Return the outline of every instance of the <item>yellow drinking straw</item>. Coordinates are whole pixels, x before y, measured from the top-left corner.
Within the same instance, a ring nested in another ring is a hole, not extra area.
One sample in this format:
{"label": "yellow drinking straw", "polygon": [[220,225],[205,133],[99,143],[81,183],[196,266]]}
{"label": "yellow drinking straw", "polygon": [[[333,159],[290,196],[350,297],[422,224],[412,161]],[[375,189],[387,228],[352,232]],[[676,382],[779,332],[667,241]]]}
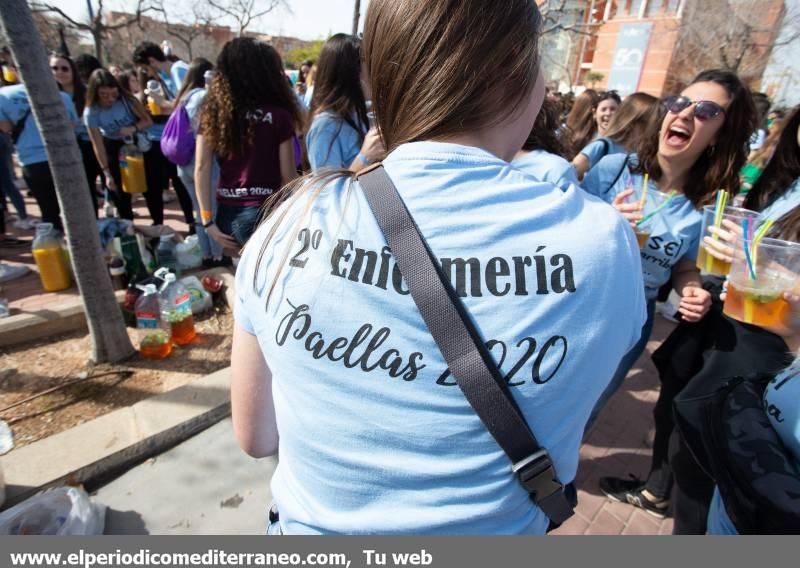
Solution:
{"label": "yellow drinking straw", "polygon": [[[729,193],[725,190],[718,190],[717,194],[715,214],[714,225],[718,230],[721,226],[721,223],[724,217],[724,211],[728,201]],[[708,274],[712,272],[714,257],[708,253],[706,255],[705,270]],[[720,239],[716,233],[711,237],[715,240]]]}
{"label": "yellow drinking straw", "polygon": [[643,210],[646,204],[646,200],[648,188],[649,174],[645,172],[642,191],[642,195],[639,204],[639,210]]}
{"label": "yellow drinking straw", "polygon": [[755,233],[751,245],[751,257],[754,271],[757,269],[757,256],[758,246],[774,223],[774,221],[768,218]]}

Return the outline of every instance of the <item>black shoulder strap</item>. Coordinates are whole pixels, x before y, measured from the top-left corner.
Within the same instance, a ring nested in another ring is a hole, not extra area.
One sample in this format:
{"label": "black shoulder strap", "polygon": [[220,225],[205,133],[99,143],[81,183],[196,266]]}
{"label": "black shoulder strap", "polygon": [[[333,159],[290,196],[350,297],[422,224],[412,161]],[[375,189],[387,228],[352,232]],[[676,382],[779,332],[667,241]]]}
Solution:
{"label": "black shoulder strap", "polygon": [[27,120],[30,117],[32,110],[30,106],[28,109],[19,121],[15,122],[13,126],[11,136],[13,141],[15,145],[22,134],[25,128]]}
{"label": "black shoulder strap", "polygon": [[609,143],[607,139],[605,138],[599,138],[599,141],[601,141],[603,146],[603,152],[601,156],[600,155],[601,158],[607,155],[609,150]]}
{"label": "black shoulder strap", "polygon": [[620,178],[627,167],[630,155],[626,155],[624,160],[622,166],[616,176],[607,189],[605,193],[608,193],[614,186]]}
{"label": "black shoulder strap", "polygon": [[531,497],[553,523],[560,524],[574,513],[564,493],[547,450],[541,447],[528,426],[505,381],[463,305],[432,254],[392,181],[381,164],[377,163],[356,175],[371,209],[392,251],[412,297],[459,387],[488,430],[511,460],[512,468]]}

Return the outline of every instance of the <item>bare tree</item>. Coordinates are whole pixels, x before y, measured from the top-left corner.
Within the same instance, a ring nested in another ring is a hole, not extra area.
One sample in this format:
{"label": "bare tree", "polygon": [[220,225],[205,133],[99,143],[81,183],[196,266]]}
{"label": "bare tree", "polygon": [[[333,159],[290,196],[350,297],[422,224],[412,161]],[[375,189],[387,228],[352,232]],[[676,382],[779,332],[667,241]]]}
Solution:
{"label": "bare tree", "polygon": [[[800,13],[796,10],[786,10],[784,2],[779,0],[705,0],[690,5],[682,20],[676,50],[681,60],[676,67],[682,70],[680,80],[688,80],[700,70],[710,68],[723,68],[734,72],[746,79],[758,78],[762,74],[772,49],[792,42],[800,37]],[[790,27],[791,32],[782,34],[781,41],[776,41],[781,25]]]}
{"label": "bare tree", "polygon": [[140,23],[141,15],[154,9],[154,7],[149,0],[135,0],[136,6],[134,11],[111,23],[107,22],[104,10],[104,0],[96,0],[96,4],[92,4],[91,0],[87,0],[88,4],[91,9],[86,21],[79,21],[67,14],[58,4],[49,2],[45,0],[32,0],[30,3],[32,12],[41,12],[58,14],[73,29],[91,34],[95,47],[95,55],[102,64],[104,60],[104,41],[110,31],[128,27]]}
{"label": "bare tree", "polygon": [[354,10],[352,32],[352,36],[356,36],[358,34],[358,30],[360,17],[360,0],[355,0],[354,6]]}
{"label": "bare tree", "polygon": [[1,0],[0,5],[0,20],[28,94],[32,112],[44,142],[63,218],[74,271],[83,304],[92,341],[92,359],[96,362],[116,362],[126,359],[134,353],[119,306],[116,301],[102,253],[93,208],[86,189],[88,185],[74,131],[49,67],[47,54],[35,26],[31,11],[25,0]]}
{"label": "bare tree", "polygon": [[153,9],[161,13],[166,33],[177,40],[185,47],[189,61],[195,56],[193,51],[195,40],[209,34],[213,19],[208,9],[208,3],[200,0],[194,2],[190,13],[176,14],[170,15],[164,5],[163,0],[159,0],[158,4]]}
{"label": "bare tree", "polygon": [[544,0],[537,3],[542,19],[542,26],[541,35],[546,35],[560,32],[579,33],[589,33],[583,16],[586,5],[586,1],[574,0]]}
{"label": "bare tree", "polygon": [[271,12],[279,6],[283,5],[286,6],[284,0],[208,0],[208,4],[221,16],[227,16],[235,21],[239,36],[243,36],[248,27],[256,20]]}

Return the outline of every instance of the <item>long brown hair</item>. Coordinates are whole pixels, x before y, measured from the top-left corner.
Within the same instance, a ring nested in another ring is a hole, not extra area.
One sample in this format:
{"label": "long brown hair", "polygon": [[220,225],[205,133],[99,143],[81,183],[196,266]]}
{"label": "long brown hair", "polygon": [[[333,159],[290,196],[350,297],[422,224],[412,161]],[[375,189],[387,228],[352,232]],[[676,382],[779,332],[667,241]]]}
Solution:
{"label": "long brown hair", "polygon": [[207,71],[213,70],[213,65],[209,60],[199,57],[192,60],[181,87],[176,96],[175,101],[176,105],[180,104],[185,96],[193,90],[199,88],[205,87],[205,78],[204,76]]}
{"label": "long brown hair", "polygon": [[98,104],[98,89],[102,87],[114,88],[118,90],[119,100],[126,102],[134,109],[138,109],[141,114],[146,114],[146,110],[137,99],[128,92],[122,88],[116,78],[107,69],[102,68],[94,70],[89,79],[86,96],[86,107],[92,107]]}
{"label": "long brown hair", "polygon": [[243,153],[250,148],[254,134],[255,125],[249,117],[250,113],[266,105],[281,107],[291,114],[296,129],[303,124],[296,98],[285,76],[279,54],[273,47],[250,38],[242,37],[227,42],[218,56],[216,74],[209,88],[201,120],[200,131],[209,141],[217,155],[227,157]]}
{"label": "long brown hair", "polygon": [[622,102],[614,116],[605,137],[610,139],[627,149],[636,147],[644,132],[653,113],[657,111],[658,99],[650,94],[638,92],[630,95]]}
{"label": "long brown hair", "polygon": [[[763,209],[783,195],[800,176],[800,106],[796,106],[789,118],[784,120],[778,143],[772,158],[767,165],[761,176],[747,195],[745,207],[759,211]],[[770,232],[771,237],[797,242],[800,241],[800,208],[796,208],[778,220]]]}
{"label": "long brown hair", "polygon": [[527,151],[540,150],[563,157],[567,155],[567,146],[564,141],[558,134],[560,126],[561,107],[558,102],[545,98],[541,110],[537,116],[531,132],[523,145],[523,150]]}
{"label": "long brown hair", "polygon": [[[708,70],[700,73],[689,85],[704,82],[713,82],[725,88],[732,102],[724,114],[725,120],[717,136],[716,145],[707,149],[691,167],[682,193],[698,208],[711,203],[714,193],[719,189],[725,189],[733,194],[738,193],[740,185],[739,172],[746,162],[746,143],[754,129],[755,121],[755,108],[749,91],[734,72],[719,70]],[[662,124],[668,110],[662,105],[658,105],[658,112],[653,113],[645,135],[636,149],[638,163],[634,169],[638,173],[648,173],[655,182],[663,176],[658,160],[658,155]]]}
{"label": "long brown hair", "polygon": [[587,89],[575,98],[572,108],[567,118],[566,125],[571,135],[569,147],[570,154],[569,159],[571,159],[593,139],[597,132],[597,126],[594,115],[600,99],[599,93],[592,89]]}
{"label": "long brown hair", "polygon": [[[387,152],[409,142],[427,140],[444,140],[462,133],[496,125],[514,114],[533,91],[538,76],[539,60],[538,43],[542,20],[536,3],[530,0],[507,0],[499,10],[494,0],[371,0],[366,18],[363,46],[364,59],[373,89],[373,108]],[[354,174],[345,170],[330,170],[322,174],[307,176],[296,183],[289,205],[303,200],[307,213],[327,182],[344,177],[352,178]],[[289,214],[290,206],[282,206],[262,245],[255,271],[257,275],[268,245]],[[279,266],[285,266],[290,250],[287,246]],[[295,231],[299,230],[305,216],[303,212],[295,223]],[[277,276],[267,293],[269,299],[277,281]]]}

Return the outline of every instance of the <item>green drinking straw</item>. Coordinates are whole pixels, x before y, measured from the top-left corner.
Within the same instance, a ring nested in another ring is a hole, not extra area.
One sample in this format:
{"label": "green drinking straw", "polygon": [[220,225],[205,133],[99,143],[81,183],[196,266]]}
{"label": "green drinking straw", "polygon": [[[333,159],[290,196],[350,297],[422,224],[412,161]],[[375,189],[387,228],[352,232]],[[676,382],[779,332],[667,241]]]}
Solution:
{"label": "green drinking straw", "polygon": [[[715,214],[714,219],[714,227],[718,230],[721,226],[721,224],[724,217],[724,211],[727,205],[729,195],[726,190],[719,190],[717,193]],[[705,268],[706,272],[710,273],[712,272],[714,256],[706,254]],[[715,240],[719,240],[718,234],[714,233],[711,237]]]}
{"label": "green drinking straw", "polygon": [[637,227],[642,225],[653,217],[657,214],[668,205],[678,192],[672,191],[668,196],[668,198],[659,206],[636,224]]}

